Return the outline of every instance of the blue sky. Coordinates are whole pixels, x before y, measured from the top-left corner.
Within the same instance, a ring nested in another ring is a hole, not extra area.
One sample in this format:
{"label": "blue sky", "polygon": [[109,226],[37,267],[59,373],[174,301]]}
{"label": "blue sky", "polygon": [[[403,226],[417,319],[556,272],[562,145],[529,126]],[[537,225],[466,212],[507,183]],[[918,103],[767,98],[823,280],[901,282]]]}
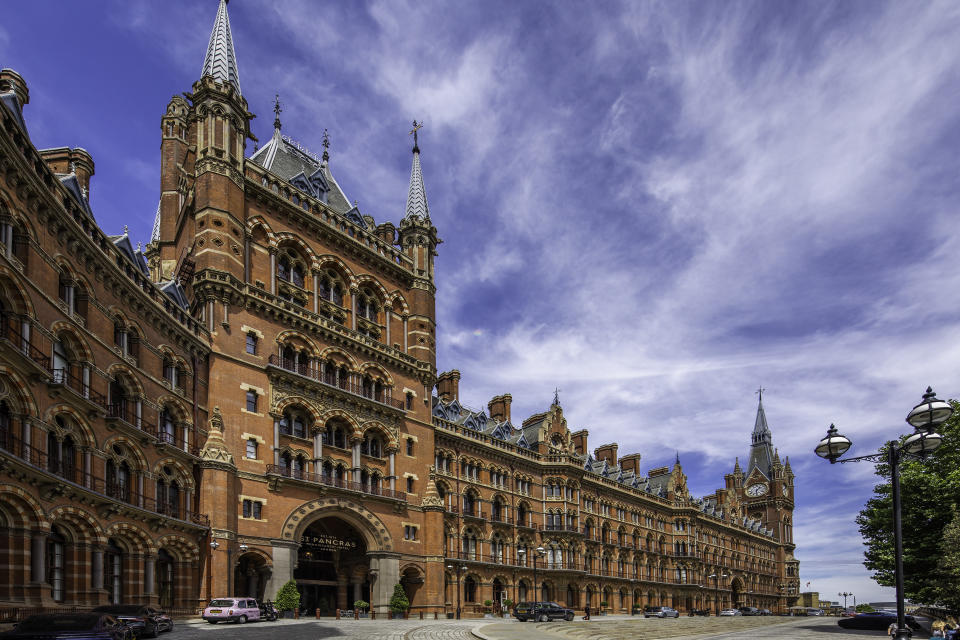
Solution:
{"label": "blue sky", "polygon": [[[479,409],[497,393],[512,393],[514,421],[547,407],[557,386],[570,427],[589,429],[591,446],[619,440],[621,454],[640,451],[646,469],[671,463],[677,449],[695,493],[711,493],[748,449],[760,385],[775,444],[797,472],[796,538],[803,585],[827,595],[850,590],[861,600],[892,598],[868,579],[853,518],[875,483],[870,465],[829,466],[811,452],[832,421],[865,453],[908,428],[902,420],[929,383],[943,397],[959,396],[960,315],[952,294],[960,285],[956,233],[960,79],[960,4],[948,2],[551,2],[232,2],[229,7],[243,93],[255,114],[254,132],[264,143],[272,133],[272,96],[281,94],[283,131],[315,151],[329,129],[332,172],[363,213],[397,223],[403,212],[410,166],[410,120],[423,118],[422,165],[432,218],[444,240],[437,260],[439,368],[461,370],[461,400]],[[37,147],[83,146],[97,162],[90,202],[102,227],[147,241],[158,197],[160,118],[168,101],[198,78],[217,2],[9,2],[0,25],[0,64],[22,73],[32,93],[25,117]]]}

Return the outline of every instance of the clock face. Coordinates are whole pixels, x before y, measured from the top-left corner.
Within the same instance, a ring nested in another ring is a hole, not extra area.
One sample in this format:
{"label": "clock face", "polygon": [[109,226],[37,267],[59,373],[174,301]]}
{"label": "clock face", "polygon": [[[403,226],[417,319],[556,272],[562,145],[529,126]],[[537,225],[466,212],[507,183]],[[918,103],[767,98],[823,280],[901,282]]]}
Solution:
{"label": "clock face", "polygon": [[747,487],[746,494],[751,497],[758,497],[764,495],[767,491],[767,485],[763,483],[756,483]]}

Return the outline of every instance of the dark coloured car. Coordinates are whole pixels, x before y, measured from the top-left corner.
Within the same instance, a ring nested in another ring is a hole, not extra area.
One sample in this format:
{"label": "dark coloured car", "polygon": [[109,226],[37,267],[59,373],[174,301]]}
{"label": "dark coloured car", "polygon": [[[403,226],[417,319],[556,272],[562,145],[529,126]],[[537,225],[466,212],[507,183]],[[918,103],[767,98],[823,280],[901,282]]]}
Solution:
{"label": "dark coloured car", "polygon": [[761,608],[758,615],[765,616],[769,616],[773,615],[771,611],[770,610],[765,608]]}
{"label": "dark coloured car", "polygon": [[562,619],[568,621],[573,621],[575,614],[573,610],[562,606],[554,602],[521,602],[516,605],[513,610],[513,615],[518,621],[523,622],[530,620],[541,622],[545,622],[558,619]]}
{"label": "dark coloured car", "polygon": [[108,613],[126,623],[137,637],[156,638],[160,631],[173,631],[173,620],[163,612],[153,607],[146,605],[136,605],[116,604],[114,605],[103,605],[93,609],[93,613]]}
{"label": "dark coloured car", "polygon": [[710,609],[691,609],[689,615],[692,616],[704,616],[706,617],[711,615]]}
{"label": "dark coloured car", "polygon": [[644,608],[644,617],[647,618],[651,617],[668,618],[670,617],[675,618],[679,618],[679,612],[671,607],[663,606],[648,606]]}
{"label": "dark coloured car", "polygon": [[135,636],[127,625],[112,615],[100,613],[74,613],[70,614],[41,614],[29,616],[21,622],[11,631],[0,633],[0,638],[24,640],[61,640],[72,639],[95,640],[133,640]]}
{"label": "dark coloured car", "polygon": [[757,616],[761,615],[760,610],[755,607],[749,606],[738,607],[743,616]]}
{"label": "dark coloured car", "polygon": [[[860,613],[853,617],[841,618],[838,620],[838,624],[841,628],[857,629],[886,630],[890,624],[897,621],[897,617],[895,613],[882,611]],[[917,622],[913,616],[907,615],[905,621],[908,627],[914,630],[920,629],[921,625]]]}

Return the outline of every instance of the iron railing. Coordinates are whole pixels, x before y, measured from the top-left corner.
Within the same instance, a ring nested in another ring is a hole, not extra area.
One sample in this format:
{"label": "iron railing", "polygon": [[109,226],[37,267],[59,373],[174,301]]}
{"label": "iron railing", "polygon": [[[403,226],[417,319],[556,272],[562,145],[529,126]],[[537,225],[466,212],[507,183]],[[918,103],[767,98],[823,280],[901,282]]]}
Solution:
{"label": "iron railing", "polygon": [[319,369],[312,367],[307,363],[298,363],[290,359],[282,358],[275,354],[270,354],[268,364],[297,374],[311,379],[321,384],[347,392],[397,409],[404,410],[406,404],[401,400],[392,399],[392,390],[388,388],[383,388],[379,390],[369,388],[350,380],[337,380],[329,374],[323,375]]}
{"label": "iron railing", "polygon": [[276,475],[297,480],[316,483],[331,487],[360,492],[370,495],[387,497],[398,500],[406,501],[406,493],[401,491],[378,487],[362,483],[350,481],[326,474],[310,472],[280,465],[269,464],[266,468],[267,475]]}

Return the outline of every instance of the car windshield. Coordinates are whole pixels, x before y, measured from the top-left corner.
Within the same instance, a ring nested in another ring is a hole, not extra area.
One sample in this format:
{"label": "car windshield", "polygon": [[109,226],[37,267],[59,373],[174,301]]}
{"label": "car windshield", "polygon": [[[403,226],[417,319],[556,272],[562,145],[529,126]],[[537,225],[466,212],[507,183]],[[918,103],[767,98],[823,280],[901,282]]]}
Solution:
{"label": "car windshield", "polygon": [[211,601],[209,605],[211,607],[229,607],[234,605],[234,601],[231,599],[217,599]]}
{"label": "car windshield", "polygon": [[101,616],[90,614],[73,614],[71,615],[38,615],[28,617],[17,626],[17,632],[28,631],[46,632],[53,631],[84,630],[92,630],[96,625]]}

